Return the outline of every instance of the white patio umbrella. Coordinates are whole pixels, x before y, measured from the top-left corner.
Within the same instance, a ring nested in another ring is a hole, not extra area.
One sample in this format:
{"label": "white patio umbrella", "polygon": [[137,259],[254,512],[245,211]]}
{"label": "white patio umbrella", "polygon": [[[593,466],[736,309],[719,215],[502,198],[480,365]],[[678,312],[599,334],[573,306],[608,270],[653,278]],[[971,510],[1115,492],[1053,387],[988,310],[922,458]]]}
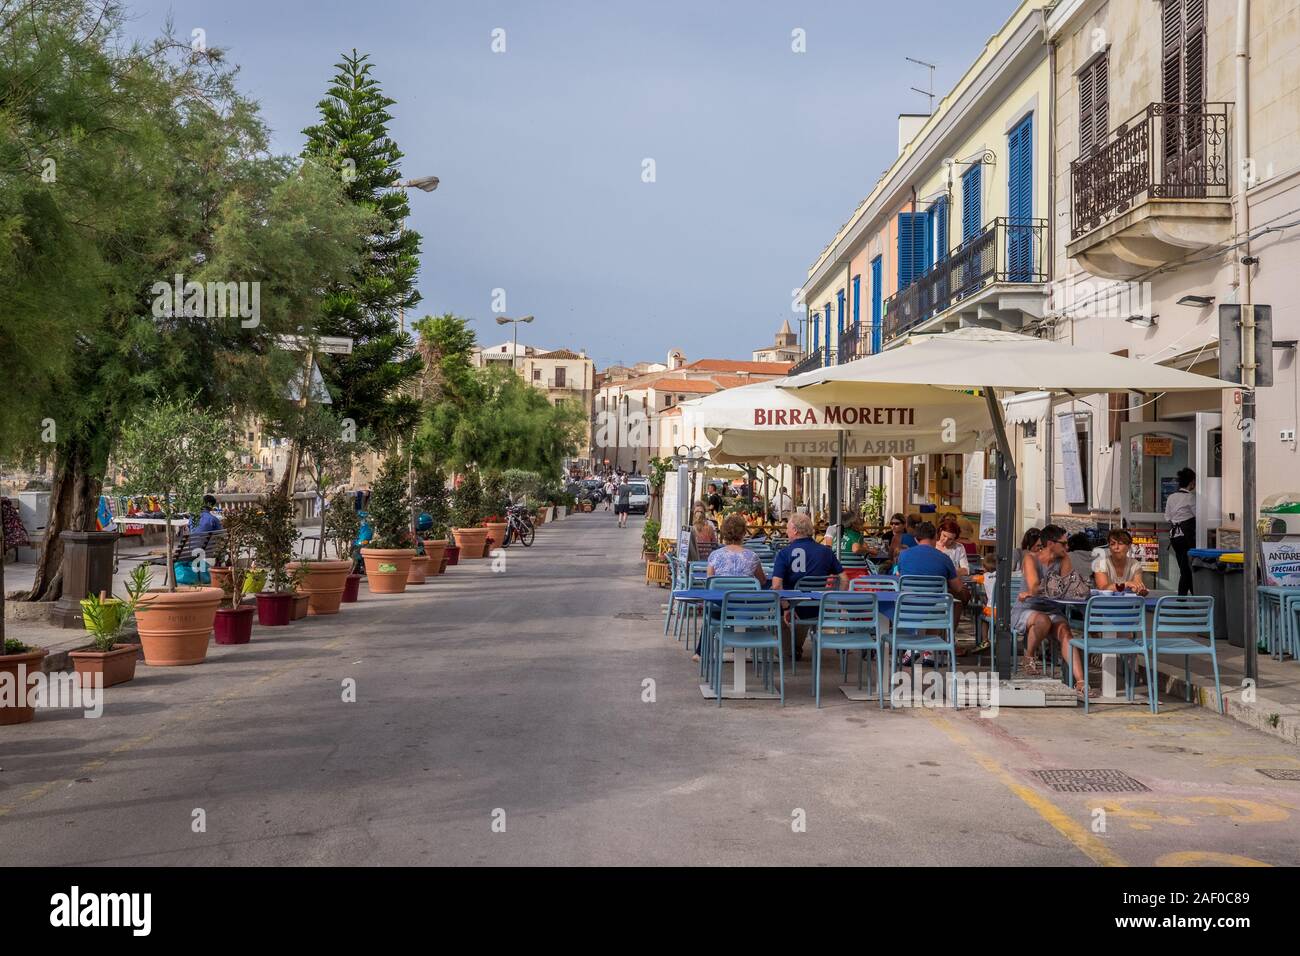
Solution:
{"label": "white patio umbrella", "polygon": [[848,467],[888,462],[889,458],[936,453],[961,453],[975,450],[990,433],[990,422],[985,401],[972,395],[928,385],[904,385],[879,391],[869,403],[811,400],[778,386],[791,380],[776,380],[737,387],[679,405],[687,434],[696,428],[707,440],[709,458],[716,463],[783,464],[830,468],[838,458]]}
{"label": "white patio umbrella", "polygon": [[940,334],[910,336],[884,352],[841,365],[824,368],[781,380],[777,387],[810,402],[869,403],[901,386],[926,384],[952,389],[982,388],[999,452],[1000,472],[997,505],[998,576],[995,598],[999,671],[1003,678],[1010,676],[1010,592],[1011,530],[1016,475],[997,392],[1041,392],[1080,395],[1113,392],[1161,393],[1241,388],[1237,384],[1151,363],[1019,334],[981,328],[967,328]]}

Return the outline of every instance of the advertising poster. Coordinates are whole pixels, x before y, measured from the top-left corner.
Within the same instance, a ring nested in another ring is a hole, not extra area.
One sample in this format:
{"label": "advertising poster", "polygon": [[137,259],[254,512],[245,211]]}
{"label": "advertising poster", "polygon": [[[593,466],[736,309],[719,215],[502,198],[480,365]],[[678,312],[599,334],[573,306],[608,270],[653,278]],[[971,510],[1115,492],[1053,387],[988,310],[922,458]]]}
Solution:
{"label": "advertising poster", "polygon": [[1129,529],[1133,540],[1131,556],[1141,562],[1141,567],[1144,572],[1158,573],[1160,566],[1159,543],[1157,534],[1154,529]]}
{"label": "advertising poster", "polygon": [[1300,542],[1262,542],[1260,546],[1263,560],[1263,566],[1266,586],[1300,587]]}
{"label": "advertising poster", "polygon": [[980,510],[980,525],[979,538],[983,541],[996,541],[997,527],[996,511],[997,479],[984,479],[983,484],[982,504]]}

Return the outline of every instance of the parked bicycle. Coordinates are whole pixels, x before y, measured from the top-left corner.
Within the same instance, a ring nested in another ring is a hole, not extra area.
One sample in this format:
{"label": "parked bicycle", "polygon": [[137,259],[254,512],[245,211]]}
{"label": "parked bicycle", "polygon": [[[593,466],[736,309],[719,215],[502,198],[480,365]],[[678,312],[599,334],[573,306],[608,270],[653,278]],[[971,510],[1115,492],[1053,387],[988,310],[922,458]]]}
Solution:
{"label": "parked bicycle", "polygon": [[513,541],[518,540],[525,547],[531,547],[535,539],[535,528],[532,517],[524,505],[511,505],[507,511],[507,527],[503,547],[508,547]]}

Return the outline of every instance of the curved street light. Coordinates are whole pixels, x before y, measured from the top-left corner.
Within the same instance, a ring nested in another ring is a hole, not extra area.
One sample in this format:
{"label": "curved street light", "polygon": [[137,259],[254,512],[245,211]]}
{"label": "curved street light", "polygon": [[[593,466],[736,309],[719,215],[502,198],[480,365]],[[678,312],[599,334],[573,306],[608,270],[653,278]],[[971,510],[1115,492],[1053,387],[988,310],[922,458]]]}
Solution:
{"label": "curved street light", "polygon": [[513,319],[505,316],[497,316],[495,320],[498,325],[510,324],[514,324],[514,336],[511,357],[511,367],[512,371],[516,368],[517,354],[517,328],[519,323],[532,323],[536,317],[532,315],[528,315],[523,317]]}

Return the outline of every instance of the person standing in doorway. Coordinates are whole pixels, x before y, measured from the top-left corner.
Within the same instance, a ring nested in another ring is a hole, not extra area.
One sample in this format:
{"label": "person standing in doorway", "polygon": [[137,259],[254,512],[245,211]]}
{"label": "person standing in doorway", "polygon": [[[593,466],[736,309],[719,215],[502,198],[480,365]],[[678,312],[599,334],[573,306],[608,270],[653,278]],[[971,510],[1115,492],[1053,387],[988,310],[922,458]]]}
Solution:
{"label": "person standing in doorway", "polygon": [[779,522],[785,522],[789,517],[793,508],[793,501],[785,486],[781,486],[779,493],[774,500],[773,504],[776,517]]}
{"label": "person standing in doorway", "polygon": [[1170,545],[1179,569],[1178,593],[1181,597],[1192,593],[1192,573],[1188,551],[1195,546],[1196,536],[1195,472],[1189,468],[1182,468],[1177,473],[1178,490],[1169,496],[1165,505],[1165,519],[1170,525]]}

